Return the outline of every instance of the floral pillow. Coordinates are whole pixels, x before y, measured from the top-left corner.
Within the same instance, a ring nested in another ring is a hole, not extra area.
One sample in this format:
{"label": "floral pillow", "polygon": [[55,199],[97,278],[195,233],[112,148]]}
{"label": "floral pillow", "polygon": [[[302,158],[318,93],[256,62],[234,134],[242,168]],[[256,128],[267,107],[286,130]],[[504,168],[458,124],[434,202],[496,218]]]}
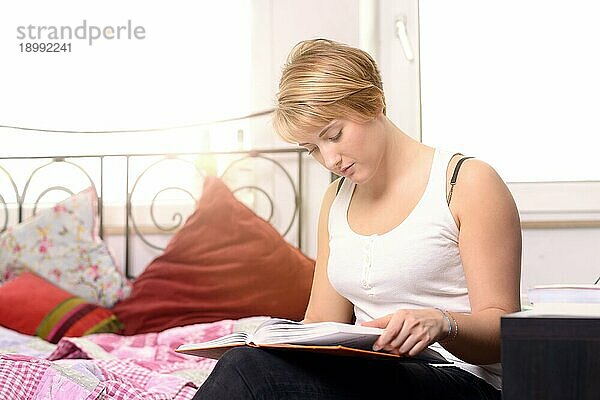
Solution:
{"label": "floral pillow", "polygon": [[123,274],[119,272],[107,247],[98,236],[97,215],[97,198],[95,190],[91,187],[57,204],[52,208],[42,210],[21,224],[9,228],[0,235],[0,282],[27,271],[32,271],[63,289],[87,301],[109,307],[130,294],[131,284]]}

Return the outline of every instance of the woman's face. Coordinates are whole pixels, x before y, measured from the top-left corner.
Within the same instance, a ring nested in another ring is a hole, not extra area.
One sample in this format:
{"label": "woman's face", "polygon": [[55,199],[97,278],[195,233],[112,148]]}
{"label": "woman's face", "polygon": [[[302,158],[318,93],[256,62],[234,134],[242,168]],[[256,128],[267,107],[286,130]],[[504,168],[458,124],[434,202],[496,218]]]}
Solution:
{"label": "woman's face", "polygon": [[326,168],[332,172],[350,179],[357,184],[364,184],[373,177],[383,157],[385,146],[385,137],[383,129],[383,115],[365,123],[359,123],[344,119],[336,119],[308,136],[309,142],[299,143],[299,145],[305,147],[314,158]]}

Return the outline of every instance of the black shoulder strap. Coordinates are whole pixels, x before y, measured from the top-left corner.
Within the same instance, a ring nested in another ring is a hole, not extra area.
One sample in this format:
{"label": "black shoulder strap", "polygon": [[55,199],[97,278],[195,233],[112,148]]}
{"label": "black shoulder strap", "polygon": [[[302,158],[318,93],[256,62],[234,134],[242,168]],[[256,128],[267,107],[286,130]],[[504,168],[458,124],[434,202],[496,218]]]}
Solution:
{"label": "black shoulder strap", "polygon": [[336,197],[337,195],[338,194],[345,179],[345,177],[341,177],[341,178],[338,184],[336,192]]}
{"label": "black shoulder strap", "polygon": [[451,200],[452,195],[454,186],[456,182],[458,176],[459,170],[463,162],[468,159],[475,158],[471,156],[467,156],[469,157],[464,157],[459,160],[456,165],[452,176],[450,181],[450,185],[451,185],[447,200],[447,204],[449,205]]}

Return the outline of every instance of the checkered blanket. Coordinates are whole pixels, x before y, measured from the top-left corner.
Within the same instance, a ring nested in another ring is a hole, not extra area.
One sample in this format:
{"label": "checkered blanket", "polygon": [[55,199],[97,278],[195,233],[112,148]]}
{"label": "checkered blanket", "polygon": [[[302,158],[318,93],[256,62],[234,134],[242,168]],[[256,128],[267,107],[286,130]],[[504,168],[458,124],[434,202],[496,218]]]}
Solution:
{"label": "checkered blanket", "polygon": [[174,349],[183,343],[206,341],[236,331],[254,326],[263,319],[259,317],[236,320],[225,320],[207,324],[200,324],[170,329],[162,332],[128,336],[109,334],[98,334],[77,338],[64,338],[55,346],[36,338],[0,328],[0,399],[65,400],[83,400],[106,399],[125,400],[138,399],[142,400],[191,399],[199,386],[203,383],[215,364],[214,360],[174,353]]}

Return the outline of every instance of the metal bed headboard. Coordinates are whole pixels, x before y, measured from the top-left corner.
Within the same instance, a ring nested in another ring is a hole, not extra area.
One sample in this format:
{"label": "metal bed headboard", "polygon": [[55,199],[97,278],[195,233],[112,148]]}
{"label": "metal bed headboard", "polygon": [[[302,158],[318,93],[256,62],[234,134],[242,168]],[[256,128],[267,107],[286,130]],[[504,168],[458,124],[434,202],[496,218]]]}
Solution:
{"label": "metal bed headboard", "polygon": [[[125,198],[123,208],[124,271],[128,277],[133,277],[131,261],[132,257],[132,234],[136,235],[145,245],[158,251],[164,250],[163,246],[152,243],[141,230],[133,211],[135,206],[134,197],[139,184],[145,176],[168,160],[184,161],[196,170],[200,176],[210,175],[200,165],[204,159],[215,160],[219,157],[224,170],[218,176],[224,180],[235,172],[237,166],[248,173],[248,160],[254,164],[258,161],[270,167],[274,174],[265,176],[255,176],[250,183],[238,180],[228,187],[237,195],[243,191],[264,197],[271,211],[263,218],[272,223],[278,203],[273,200],[274,191],[290,190],[292,215],[280,221],[277,228],[284,237],[291,233],[294,226],[296,245],[302,250],[302,189],[303,154],[306,150],[299,148],[286,148],[284,149],[264,149],[248,151],[204,152],[169,154],[113,154],[23,157],[0,157],[0,185],[4,181],[4,186],[0,186],[0,232],[36,213],[42,201],[49,193],[58,191],[71,195],[75,193],[74,189],[59,183],[37,186],[35,199],[29,200],[30,195],[33,191],[34,179],[44,171],[58,164],[67,165],[81,175],[85,182],[83,188],[91,186],[96,190],[98,206],[99,230],[100,237],[105,238],[105,192],[115,174],[107,170],[107,161],[119,161],[123,169],[118,172],[123,174]],[[167,226],[158,222],[155,213],[155,203],[160,194],[169,191],[181,191],[191,198],[194,203],[198,200],[190,190],[173,184],[157,182],[153,199],[144,198],[150,211],[150,219],[157,234],[170,235],[183,225],[184,217],[179,211],[172,215],[173,224]],[[96,163],[95,173],[85,166],[83,161]],[[22,165],[37,161],[30,171],[23,171]],[[141,163],[141,172],[136,172],[132,166],[134,162]],[[14,177],[17,172],[21,176],[21,183]],[[1,188],[9,188],[7,192]]]}

